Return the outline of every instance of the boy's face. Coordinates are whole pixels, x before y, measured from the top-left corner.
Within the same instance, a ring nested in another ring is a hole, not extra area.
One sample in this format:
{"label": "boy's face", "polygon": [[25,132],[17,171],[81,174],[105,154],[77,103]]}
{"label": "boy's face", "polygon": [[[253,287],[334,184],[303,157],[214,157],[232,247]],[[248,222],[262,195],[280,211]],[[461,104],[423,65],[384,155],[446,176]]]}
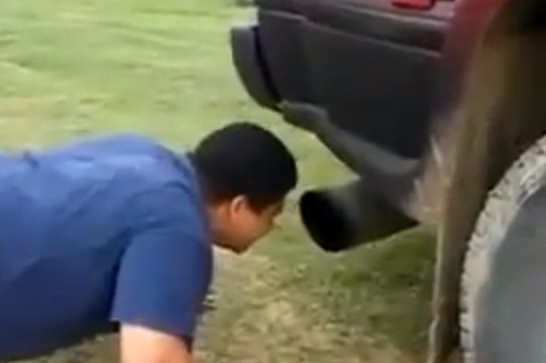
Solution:
{"label": "boy's face", "polygon": [[242,253],[249,249],[255,242],[270,232],[274,225],[276,217],[281,213],[283,209],[284,201],[271,205],[260,211],[253,210],[245,196],[238,196],[227,202],[217,206],[213,212],[212,225],[215,236],[215,242],[218,246],[232,251],[236,253]]}

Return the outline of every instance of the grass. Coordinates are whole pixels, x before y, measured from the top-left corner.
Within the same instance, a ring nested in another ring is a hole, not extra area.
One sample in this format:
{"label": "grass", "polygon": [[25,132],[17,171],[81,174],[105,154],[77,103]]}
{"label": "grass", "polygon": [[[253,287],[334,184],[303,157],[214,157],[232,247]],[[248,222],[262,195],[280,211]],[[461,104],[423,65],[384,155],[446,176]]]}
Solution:
{"label": "grass", "polygon": [[[304,178],[300,190],[315,184],[327,185],[351,177],[312,136],[296,131],[280,122],[277,116],[260,109],[249,100],[239,83],[231,66],[227,38],[227,28],[235,22],[247,20],[252,14],[227,5],[228,0],[5,0],[0,3],[0,144],[5,148],[46,146],[86,135],[122,130],[133,130],[157,137],[173,147],[189,148],[207,131],[230,120],[243,118],[258,121],[282,135],[298,156]],[[295,209],[290,209],[277,231],[247,257],[237,258],[219,253],[218,308],[205,318],[198,345],[198,356],[209,362],[290,362],[315,361],[319,363],[356,362],[414,362],[422,357],[426,329],[433,251],[433,237],[419,230],[411,231],[386,242],[365,247],[344,255],[325,255],[310,242],[299,224]],[[81,361],[114,362],[112,342],[108,341],[60,353],[45,360],[74,362]]]}

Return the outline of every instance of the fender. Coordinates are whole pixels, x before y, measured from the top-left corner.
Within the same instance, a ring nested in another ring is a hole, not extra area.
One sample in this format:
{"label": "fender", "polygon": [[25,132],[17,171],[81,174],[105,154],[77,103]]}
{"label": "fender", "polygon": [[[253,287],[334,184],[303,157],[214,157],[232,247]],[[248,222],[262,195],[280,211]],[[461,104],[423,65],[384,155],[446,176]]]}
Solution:
{"label": "fender", "polygon": [[[440,203],[436,272],[432,310],[433,318],[429,333],[429,363],[444,363],[456,354],[459,343],[459,308],[460,278],[467,243],[489,190],[500,178],[510,163],[546,130],[543,117],[539,117],[540,102],[535,94],[538,86],[532,86],[532,80],[542,68],[541,63],[546,65],[545,46],[539,43],[540,34],[524,28],[522,19],[532,19],[532,15],[539,5],[539,1],[529,0],[462,0],[457,6],[446,39],[434,115],[438,126],[433,132],[431,149],[439,148],[440,160],[437,164],[436,174],[443,182],[443,196]],[[527,60],[524,67],[517,66],[522,64],[523,59]]]}

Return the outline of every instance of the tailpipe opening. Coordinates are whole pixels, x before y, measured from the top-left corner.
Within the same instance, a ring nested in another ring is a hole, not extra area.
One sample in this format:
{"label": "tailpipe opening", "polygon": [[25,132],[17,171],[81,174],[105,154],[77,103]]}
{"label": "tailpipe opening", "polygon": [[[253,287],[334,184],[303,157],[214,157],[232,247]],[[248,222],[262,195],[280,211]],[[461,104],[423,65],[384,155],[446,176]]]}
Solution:
{"label": "tailpipe opening", "polygon": [[301,221],[312,240],[322,249],[328,252],[340,252],[367,243],[373,242],[414,226],[418,223],[390,205],[360,180],[356,180],[340,186],[320,189],[312,189],[304,192],[299,201],[299,208]]}

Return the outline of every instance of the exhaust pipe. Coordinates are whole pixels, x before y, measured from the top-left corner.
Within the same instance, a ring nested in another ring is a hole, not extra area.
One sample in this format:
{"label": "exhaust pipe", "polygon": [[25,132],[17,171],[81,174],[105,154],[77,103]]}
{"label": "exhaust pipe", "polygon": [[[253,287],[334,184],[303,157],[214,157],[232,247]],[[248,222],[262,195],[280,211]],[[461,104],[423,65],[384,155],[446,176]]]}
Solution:
{"label": "exhaust pipe", "polygon": [[390,205],[376,194],[362,180],[356,180],[343,185],[330,188],[314,189],[304,192],[299,202],[299,208],[301,221],[313,241],[323,250],[329,252],[338,252],[350,249],[365,243],[370,243],[389,236],[406,229],[414,226],[418,223]]}

